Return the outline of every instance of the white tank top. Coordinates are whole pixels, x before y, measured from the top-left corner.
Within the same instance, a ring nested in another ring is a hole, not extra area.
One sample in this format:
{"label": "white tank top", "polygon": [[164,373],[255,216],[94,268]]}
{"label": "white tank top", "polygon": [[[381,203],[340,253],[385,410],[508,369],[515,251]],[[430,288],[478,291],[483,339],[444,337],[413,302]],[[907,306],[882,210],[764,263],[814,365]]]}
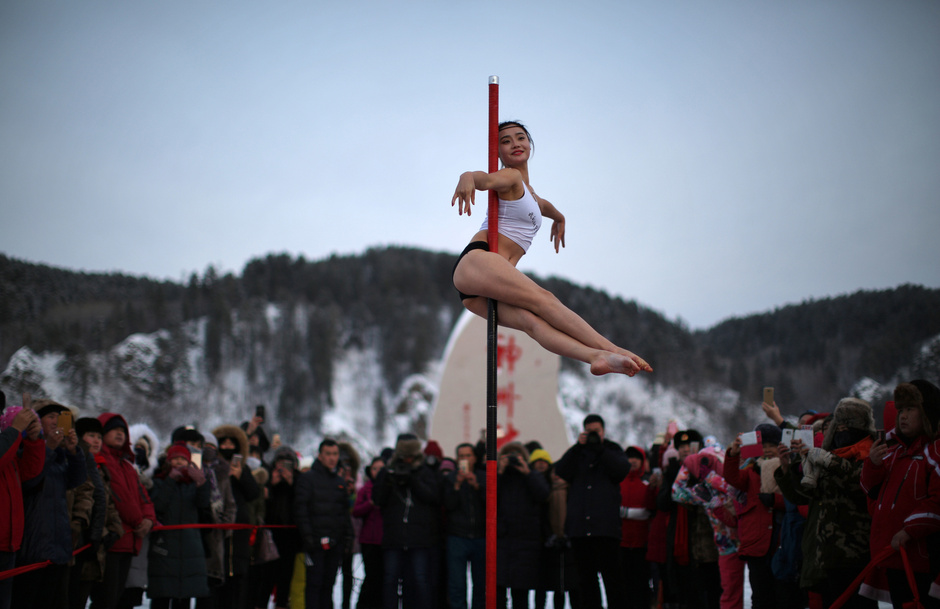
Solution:
{"label": "white tank top", "polygon": [[[542,216],[537,202],[525,184],[523,198],[513,201],[506,201],[498,198],[498,232],[510,239],[525,251],[529,248],[542,223]],[[482,225],[480,230],[488,230],[488,215]]]}

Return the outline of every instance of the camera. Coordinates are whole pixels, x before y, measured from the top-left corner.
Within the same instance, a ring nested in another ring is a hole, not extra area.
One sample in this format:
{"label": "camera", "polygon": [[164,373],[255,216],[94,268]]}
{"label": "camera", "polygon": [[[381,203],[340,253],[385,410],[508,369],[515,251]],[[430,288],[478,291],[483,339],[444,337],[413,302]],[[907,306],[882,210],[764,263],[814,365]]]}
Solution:
{"label": "camera", "polygon": [[598,445],[602,443],[601,437],[597,431],[590,431],[587,435],[586,440],[586,444],[591,445]]}
{"label": "camera", "polygon": [[395,460],[388,465],[388,472],[391,477],[393,482],[399,485],[405,485],[409,483],[412,473],[412,469],[411,464],[399,460]]}
{"label": "camera", "polygon": [[521,466],[521,461],[518,455],[514,454],[510,454],[508,457],[508,464],[517,467]]}

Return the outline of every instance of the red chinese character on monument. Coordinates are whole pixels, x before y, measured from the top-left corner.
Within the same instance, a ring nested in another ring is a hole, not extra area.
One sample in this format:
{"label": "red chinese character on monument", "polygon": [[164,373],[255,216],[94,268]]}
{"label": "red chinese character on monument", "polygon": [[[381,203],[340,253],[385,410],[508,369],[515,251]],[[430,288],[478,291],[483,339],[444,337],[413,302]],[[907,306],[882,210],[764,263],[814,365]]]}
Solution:
{"label": "red chinese character on monument", "polygon": [[498,337],[497,352],[497,368],[506,370],[511,374],[514,370],[514,364],[522,357],[522,350],[520,346],[516,344],[515,337],[511,335],[507,337],[501,333]]}
{"label": "red chinese character on monument", "polygon": [[514,440],[520,435],[520,431],[515,427],[513,422],[514,416],[514,407],[516,399],[521,397],[515,390],[514,383],[511,382],[506,385],[497,389],[497,407],[502,407],[506,408],[506,425],[501,435],[497,440],[497,448],[501,448],[505,444]]}

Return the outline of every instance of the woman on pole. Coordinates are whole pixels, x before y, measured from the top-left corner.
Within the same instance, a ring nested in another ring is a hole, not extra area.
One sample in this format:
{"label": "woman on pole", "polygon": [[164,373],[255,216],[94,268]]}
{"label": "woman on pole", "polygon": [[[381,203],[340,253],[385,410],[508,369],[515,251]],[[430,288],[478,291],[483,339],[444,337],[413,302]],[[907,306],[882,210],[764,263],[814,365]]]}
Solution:
{"label": "woman on pole", "polygon": [[553,221],[550,236],[556,252],[564,246],[565,218],[550,202],[537,196],[529,183],[528,161],[532,151],[532,139],[522,123],[512,121],[499,124],[498,153],[504,168],[492,174],[480,171],[462,173],[451,202],[457,204],[459,215],[470,215],[476,190],[496,190],[499,200],[498,229],[498,253],[491,252],[487,242],[488,217],[459,257],[453,272],[453,281],[465,307],[476,315],[487,318],[487,298],[499,302],[499,321],[502,325],[525,332],[548,351],[589,364],[592,374],[620,373],[632,376],[641,371],[652,372],[650,365],[640,357],[616,345],[601,335],[548,291],[540,287],[515,267],[526,252],[545,217]]}

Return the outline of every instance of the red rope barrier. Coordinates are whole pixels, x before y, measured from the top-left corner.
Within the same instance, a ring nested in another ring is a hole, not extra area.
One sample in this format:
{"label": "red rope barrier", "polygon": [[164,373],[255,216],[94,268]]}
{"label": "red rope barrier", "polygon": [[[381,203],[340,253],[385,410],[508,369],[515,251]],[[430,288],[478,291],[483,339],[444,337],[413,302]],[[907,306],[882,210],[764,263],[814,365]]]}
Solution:
{"label": "red rope barrier", "polygon": [[[168,531],[188,529],[216,529],[239,530],[251,529],[256,530],[262,528],[296,528],[296,525],[257,525],[238,523],[230,524],[189,524],[167,525],[156,525],[150,531]],[[26,565],[5,571],[0,571],[0,580],[3,580],[46,567],[54,563],[50,560],[46,560],[41,562]],[[73,556],[77,555],[92,546],[87,544],[73,551]]]}
{"label": "red rope barrier", "polygon": [[[856,592],[863,582],[868,576],[879,564],[892,556],[896,551],[891,546],[887,546],[879,552],[873,556],[869,563],[849,586],[833,603],[828,609],[838,609],[844,605]],[[900,550],[908,581],[913,593],[914,601],[919,604],[920,600],[919,592],[916,585],[905,548],[901,546]]]}

